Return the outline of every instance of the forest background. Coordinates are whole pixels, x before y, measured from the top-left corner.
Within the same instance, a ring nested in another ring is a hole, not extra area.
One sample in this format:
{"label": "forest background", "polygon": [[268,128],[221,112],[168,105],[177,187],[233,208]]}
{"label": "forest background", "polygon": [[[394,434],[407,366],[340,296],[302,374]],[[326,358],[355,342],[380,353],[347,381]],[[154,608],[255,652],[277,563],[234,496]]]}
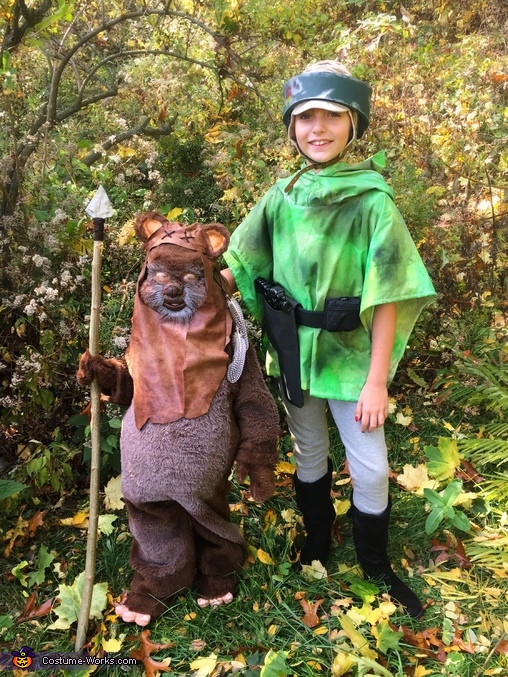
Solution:
{"label": "forest background", "polygon": [[[111,603],[129,583],[128,531],[118,490],[120,409],[108,405],[102,418],[103,494],[96,588],[89,631],[90,650],[97,655],[119,653],[137,657],[145,673],[276,675],[505,675],[508,669],[508,484],[507,265],[508,189],[508,28],[506,0],[407,0],[406,4],[377,0],[194,0],[130,2],[126,0],[1,0],[0,221],[0,541],[0,650],[72,651],[84,560],[89,460],[87,393],[77,387],[74,369],[88,342],[92,240],[90,220],[83,210],[100,184],[105,187],[116,213],[108,220],[102,276],[101,353],[121,356],[128,343],[133,291],[142,253],[133,236],[133,218],[141,211],[156,209],[185,222],[220,221],[232,230],[273,181],[300,166],[281,125],[281,84],[311,61],[338,57],[359,77],[374,84],[371,128],[351,156],[357,161],[384,149],[388,160],[387,178],[439,293],[438,303],[421,317],[391,390],[391,415],[387,427],[395,502],[391,552],[395,566],[429,605],[423,620],[412,622],[376,587],[362,581],[356,566],[347,516],[349,479],[335,438],[337,544],[327,570],[296,573],[290,565],[291,544],[303,531],[291,494],[291,449],[286,435],[282,436],[277,496],[262,507],[246,500],[245,489],[232,482],[231,512],[249,540],[250,554],[235,601],[226,608],[197,610],[194,592],[183,594],[151,630],[155,643],[116,620]],[[262,355],[260,329],[251,324],[251,337]]]}

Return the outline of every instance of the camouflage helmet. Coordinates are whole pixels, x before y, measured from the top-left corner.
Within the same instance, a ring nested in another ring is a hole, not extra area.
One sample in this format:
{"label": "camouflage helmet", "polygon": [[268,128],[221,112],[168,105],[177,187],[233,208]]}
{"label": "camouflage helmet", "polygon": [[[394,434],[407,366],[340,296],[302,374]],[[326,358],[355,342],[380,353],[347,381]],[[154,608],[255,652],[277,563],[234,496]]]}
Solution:
{"label": "camouflage helmet", "polygon": [[368,126],[370,117],[370,102],[372,89],[368,83],[347,75],[324,71],[317,71],[313,72],[304,72],[290,79],[284,84],[283,93],[284,98],[283,111],[283,121],[286,127],[290,126],[292,113],[296,106],[308,101],[316,101],[331,102],[342,105],[358,114],[358,124],[356,134],[357,138],[361,137]]}

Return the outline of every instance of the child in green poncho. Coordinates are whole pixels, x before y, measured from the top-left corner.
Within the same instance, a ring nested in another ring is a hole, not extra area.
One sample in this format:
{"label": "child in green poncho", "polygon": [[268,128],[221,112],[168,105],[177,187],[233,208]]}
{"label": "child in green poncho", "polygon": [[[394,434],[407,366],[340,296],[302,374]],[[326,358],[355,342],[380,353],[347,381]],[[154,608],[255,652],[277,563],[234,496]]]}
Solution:
{"label": "child in green poncho", "polygon": [[[299,560],[303,564],[327,560],[335,514],[330,494],[332,477],[326,409],[328,405],[345,448],[354,490],[351,511],[354,543],[358,559],[366,575],[385,582],[392,596],[415,618],[424,613],[420,600],[394,573],[387,554],[389,520],[391,503],[388,492],[389,470],[383,425],[388,413],[388,387],[420,311],[435,297],[435,291],[404,222],[393,201],[393,192],[379,173],[383,166],[382,154],[354,166],[343,161],[351,142],[361,137],[369,123],[371,87],[355,78],[338,62],[324,60],[285,82],[283,119],[291,141],[306,162],[292,177],[277,181],[234,232],[225,257],[229,267],[223,273],[233,290],[238,289],[248,308],[260,322],[269,321],[262,296],[256,292],[255,280],[259,277],[281,286],[292,300],[297,328],[299,357],[291,375],[284,372],[285,357],[270,346],[267,359],[267,374],[281,376],[281,392],[292,437],[297,468],[294,479],[296,502],[303,515],[307,538]],[[349,304],[357,302],[356,321],[345,323],[329,309],[342,307],[345,298]],[[297,373],[300,383],[296,393],[288,384]]]}

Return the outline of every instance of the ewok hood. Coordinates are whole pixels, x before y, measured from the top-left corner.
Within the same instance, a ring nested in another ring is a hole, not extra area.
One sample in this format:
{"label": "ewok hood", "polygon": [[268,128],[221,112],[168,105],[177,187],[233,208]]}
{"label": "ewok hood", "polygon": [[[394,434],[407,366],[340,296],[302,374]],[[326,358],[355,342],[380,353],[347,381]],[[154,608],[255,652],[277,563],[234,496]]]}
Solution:
{"label": "ewok hood", "polygon": [[[232,320],[222,291],[214,276],[220,275],[214,261],[226,250],[229,240],[229,232],[219,224],[185,226],[181,223],[165,221],[162,217],[151,212],[141,224],[136,224],[137,235],[145,242],[146,259],[138,280],[133,313],[131,339],[126,357],[134,385],[133,403],[136,425],[140,430],[149,418],[153,423],[164,424],[183,418],[193,419],[206,414],[219,386],[226,374],[229,358],[225,350],[230,340],[232,329]],[[167,256],[171,257],[171,248],[182,247],[200,255],[205,274],[206,295],[203,303],[188,323],[184,324],[165,319],[141,300],[139,291],[147,273],[147,261],[155,248],[162,247],[167,248]]]}

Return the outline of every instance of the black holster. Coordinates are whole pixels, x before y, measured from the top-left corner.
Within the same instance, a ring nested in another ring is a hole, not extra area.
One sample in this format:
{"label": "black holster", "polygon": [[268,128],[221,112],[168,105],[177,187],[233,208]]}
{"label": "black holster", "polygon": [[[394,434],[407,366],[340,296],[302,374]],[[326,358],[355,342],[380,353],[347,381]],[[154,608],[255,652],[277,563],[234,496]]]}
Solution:
{"label": "black holster", "polygon": [[264,306],[264,315],[263,328],[271,344],[277,353],[279,362],[281,386],[284,396],[290,403],[299,408],[303,407],[303,395],[301,387],[300,368],[300,355],[297,324],[294,309],[297,304],[295,300],[287,296],[283,288],[278,285],[271,284],[262,278],[257,278],[255,282],[256,290],[262,295]]}

